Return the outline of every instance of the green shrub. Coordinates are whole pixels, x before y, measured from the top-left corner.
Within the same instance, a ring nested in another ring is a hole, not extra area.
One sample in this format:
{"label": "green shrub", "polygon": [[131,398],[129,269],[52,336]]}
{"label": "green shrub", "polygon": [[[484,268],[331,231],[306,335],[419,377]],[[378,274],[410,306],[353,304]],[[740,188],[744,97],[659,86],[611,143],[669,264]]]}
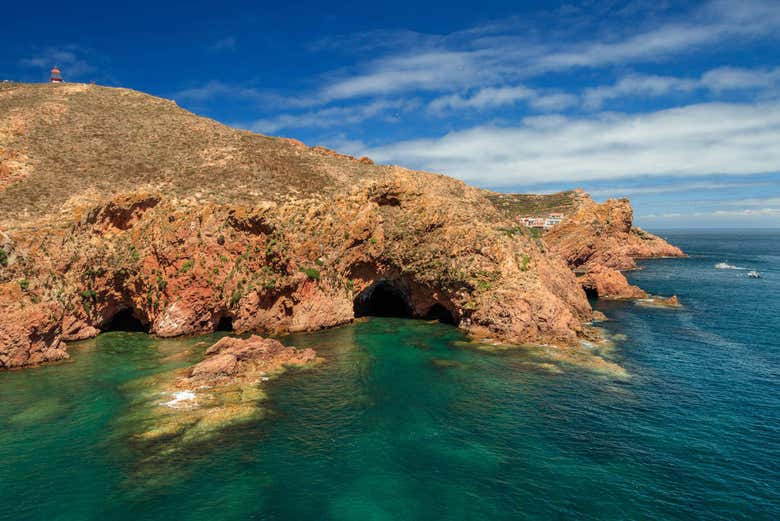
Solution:
{"label": "green shrub", "polygon": [[530,258],[527,254],[523,254],[522,259],[521,271],[523,271],[524,272],[528,270],[530,261],[531,260]]}
{"label": "green shrub", "polygon": [[321,277],[320,271],[314,268],[309,268],[303,267],[299,270],[306,275],[309,279],[319,281]]}
{"label": "green shrub", "polygon": [[8,255],[6,251],[2,248],[0,248],[0,266],[5,267],[8,265]]}
{"label": "green shrub", "polygon": [[237,306],[240,301],[242,297],[242,292],[240,288],[236,288],[233,292],[231,296],[229,305],[231,308]]}
{"label": "green shrub", "polygon": [[191,259],[184,262],[181,267],[180,270],[181,273],[186,273],[191,270],[194,266],[195,262],[193,259]]}
{"label": "green shrub", "polygon": [[140,260],[140,255],[135,246],[136,245],[130,245],[130,252],[132,260],[136,263]]}
{"label": "green shrub", "polygon": [[96,292],[92,289],[88,289],[80,292],[82,299],[86,301],[91,300],[95,300],[97,296]]}
{"label": "green shrub", "polygon": [[20,288],[25,291],[29,289],[30,284],[29,280],[25,278],[26,279],[20,279],[18,283],[19,283]]}
{"label": "green shrub", "polygon": [[498,227],[497,231],[511,238],[517,235],[524,235],[523,229],[520,227]]}

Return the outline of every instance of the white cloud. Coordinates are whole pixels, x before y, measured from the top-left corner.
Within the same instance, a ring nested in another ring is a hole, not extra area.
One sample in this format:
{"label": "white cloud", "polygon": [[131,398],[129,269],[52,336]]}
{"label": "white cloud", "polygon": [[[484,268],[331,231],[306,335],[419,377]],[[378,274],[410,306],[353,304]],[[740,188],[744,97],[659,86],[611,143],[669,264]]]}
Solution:
{"label": "white cloud", "polygon": [[511,105],[522,100],[527,100],[537,97],[536,91],[523,86],[514,86],[512,87],[487,87],[479,90],[471,96],[467,96],[455,94],[439,97],[430,102],[427,109],[432,113],[441,114],[450,110],[473,109],[482,110],[507,105]]}
{"label": "white cloud", "polygon": [[346,106],[329,107],[298,114],[283,114],[270,118],[260,119],[246,125],[237,125],[254,131],[264,133],[273,133],[281,129],[298,128],[324,128],[348,124],[356,124],[370,118],[383,117],[388,121],[397,120],[396,114],[413,110],[419,106],[419,102],[415,100],[378,100],[367,104]]}
{"label": "white cloud", "polygon": [[711,90],[718,91],[734,90],[756,88],[769,88],[780,84],[780,67],[772,69],[747,69],[731,67],[722,67],[708,72],[703,75],[700,81],[702,85]]}
{"label": "white cloud", "polygon": [[405,92],[412,90],[421,91],[450,92],[510,82],[551,72],[577,68],[590,68],[661,61],[680,54],[689,54],[714,43],[734,42],[739,45],[749,38],[771,36],[780,29],[780,11],[774,1],[748,1],[738,3],[717,1],[708,3],[683,22],[669,20],[652,29],[631,28],[617,34],[608,33],[590,41],[569,41],[565,44],[553,43],[538,36],[516,34],[486,35],[489,29],[474,28],[448,37],[420,39],[422,47],[359,64],[351,74],[328,78],[316,96],[324,103],[328,101]]}
{"label": "white cloud", "polygon": [[[642,215],[638,215],[636,219],[642,219],[661,220],[670,219],[684,223],[691,220],[695,224],[722,225],[731,222],[735,219],[749,220],[764,219],[768,217],[780,216],[780,208],[763,208],[759,209],[723,210],[718,210],[699,212],[669,212],[657,214],[654,213]],[[765,224],[778,224],[770,220]],[[706,221],[701,219],[706,217]]]}
{"label": "white cloud", "polygon": [[424,91],[452,90],[486,82],[492,82],[498,78],[497,73],[491,65],[479,63],[479,52],[456,52],[443,50],[397,56],[376,60],[367,65],[363,73],[336,80],[323,87],[318,96],[323,102],[375,95],[384,95],[413,90]]}
{"label": "white cloud", "polygon": [[559,111],[572,106],[578,103],[578,97],[572,94],[551,92],[547,93],[528,88],[521,85],[516,86],[494,87],[482,88],[470,95],[452,94],[436,98],[428,104],[428,112],[440,116],[452,111],[463,110],[482,110],[493,109],[503,106],[510,106],[522,101],[527,102],[530,107],[538,111]]}
{"label": "white cloud", "polygon": [[654,186],[617,186],[605,188],[589,189],[588,193],[595,197],[610,197],[630,195],[647,195],[671,193],[681,193],[691,191],[699,191],[730,190],[736,188],[754,188],[771,184],[766,182],[751,183],[747,182],[700,182],[672,183],[666,182],[662,185]]}
{"label": "white cloud", "polygon": [[780,208],[762,208],[758,209],[727,210],[720,210],[712,212],[713,215],[720,216],[773,216],[777,215],[780,216]]}
{"label": "white cloud", "polygon": [[555,93],[551,94],[545,94],[539,95],[531,99],[530,102],[531,107],[540,111],[561,111],[578,103],[579,99],[577,96],[565,93]]}
{"label": "white cloud", "polygon": [[67,45],[62,47],[49,47],[40,49],[33,54],[19,61],[21,66],[46,70],[46,72],[53,67],[59,67],[62,71],[64,79],[81,79],[86,75],[95,72],[96,68],[87,61],[83,56],[87,52],[74,45]]}
{"label": "white cloud", "polygon": [[540,116],[523,120],[518,127],[480,126],[446,135],[440,138],[412,140],[367,150],[365,154],[381,162],[397,162],[413,167],[445,173],[480,185],[503,186],[531,183],[615,178],[638,175],[686,176],[708,174],[752,174],[780,172],[780,102],[767,102],[752,104],[732,104],[718,103],[700,104],[643,114],[600,113],[587,117]]}
{"label": "white cloud", "polygon": [[724,204],[732,206],[759,207],[768,206],[780,206],[780,197],[768,197],[766,198],[753,198],[730,201]]}
{"label": "white cloud", "polygon": [[227,84],[219,81],[211,81],[203,85],[178,91],[175,95],[175,99],[182,99],[194,101],[202,101],[227,96],[238,99],[246,99],[262,101],[267,98],[266,94],[256,89]]}
{"label": "white cloud", "polygon": [[583,95],[584,107],[591,109],[599,109],[605,101],[626,97],[638,97],[642,98],[663,96],[675,93],[690,93],[699,90],[707,90],[718,93],[726,91],[774,87],[780,83],[780,68],[770,69],[750,69],[730,67],[722,67],[705,72],[700,78],[681,78],[665,76],[632,74],[623,77],[613,84],[586,89]]}
{"label": "white cloud", "polygon": [[666,95],[672,92],[691,92],[699,87],[699,83],[695,80],[659,76],[637,75],[632,74],[624,77],[612,85],[586,89],[583,97],[585,107],[593,109],[600,108],[605,101],[628,96],[640,96],[645,97]]}

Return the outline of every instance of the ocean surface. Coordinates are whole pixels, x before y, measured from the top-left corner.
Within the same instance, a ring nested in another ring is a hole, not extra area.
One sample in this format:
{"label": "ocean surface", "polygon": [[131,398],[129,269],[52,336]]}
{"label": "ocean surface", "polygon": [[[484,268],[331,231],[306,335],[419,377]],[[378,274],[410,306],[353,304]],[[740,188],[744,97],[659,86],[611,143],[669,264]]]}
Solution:
{"label": "ocean surface", "polygon": [[[780,231],[680,232],[662,234],[689,253],[691,258],[647,261],[629,279],[653,294],[680,296],[683,310],[645,308],[632,303],[596,302],[612,320],[602,324],[616,343],[611,349],[593,349],[592,355],[615,363],[602,366],[568,360],[546,349],[490,349],[468,344],[456,328],[442,324],[380,317],[334,330],[285,338],[286,344],[315,347],[326,361],[313,370],[290,372],[269,384],[264,418],[233,425],[229,423],[192,442],[138,443],[138,434],[150,420],[150,408],[166,406],[167,396],[152,404],[138,398],[154,375],[194,362],[216,336],[162,341],[140,333],[108,333],[72,346],[70,363],[0,374],[0,520],[363,520],[669,519],[780,520]],[[763,279],[747,279],[747,269],[759,270]]]}

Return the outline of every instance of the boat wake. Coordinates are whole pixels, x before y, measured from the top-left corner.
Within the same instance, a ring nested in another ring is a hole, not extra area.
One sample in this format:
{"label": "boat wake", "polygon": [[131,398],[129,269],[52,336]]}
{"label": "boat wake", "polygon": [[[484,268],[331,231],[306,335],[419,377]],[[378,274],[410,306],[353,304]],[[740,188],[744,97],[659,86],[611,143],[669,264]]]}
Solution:
{"label": "boat wake", "polygon": [[744,270],[748,268],[746,268],[739,267],[732,265],[731,265],[725,262],[720,262],[714,265],[715,269],[732,270]]}

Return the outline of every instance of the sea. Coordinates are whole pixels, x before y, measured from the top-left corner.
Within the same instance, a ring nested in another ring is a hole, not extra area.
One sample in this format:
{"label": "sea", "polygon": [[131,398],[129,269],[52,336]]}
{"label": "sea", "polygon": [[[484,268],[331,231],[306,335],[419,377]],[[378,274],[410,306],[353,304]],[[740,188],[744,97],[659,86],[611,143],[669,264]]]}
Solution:
{"label": "sea", "polygon": [[[289,345],[315,348],[325,361],[312,369],[291,371],[267,383],[262,415],[240,422],[212,422],[206,435],[187,440],[173,436],[141,444],[139,436],[154,420],[154,408],[172,407],[192,395],[162,396],[152,402],[138,398],[155,391],[144,382],[196,361],[218,336],[162,340],[140,333],[112,332],[72,345],[70,362],[0,375],[0,520],[518,520],[523,519],[614,520],[667,519],[778,520],[780,511],[780,230],[680,231],[660,233],[691,255],[687,258],[642,261],[628,279],[653,294],[680,297],[681,309],[650,308],[628,302],[593,302],[611,320],[601,323],[612,347],[582,346],[584,353],[610,363],[594,364],[559,356],[554,348],[504,348],[472,344],[454,326],[417,320],[373,317],[342,328],[282,338]],[[746,277],[749,270],[759,271],[761,279]]]}

